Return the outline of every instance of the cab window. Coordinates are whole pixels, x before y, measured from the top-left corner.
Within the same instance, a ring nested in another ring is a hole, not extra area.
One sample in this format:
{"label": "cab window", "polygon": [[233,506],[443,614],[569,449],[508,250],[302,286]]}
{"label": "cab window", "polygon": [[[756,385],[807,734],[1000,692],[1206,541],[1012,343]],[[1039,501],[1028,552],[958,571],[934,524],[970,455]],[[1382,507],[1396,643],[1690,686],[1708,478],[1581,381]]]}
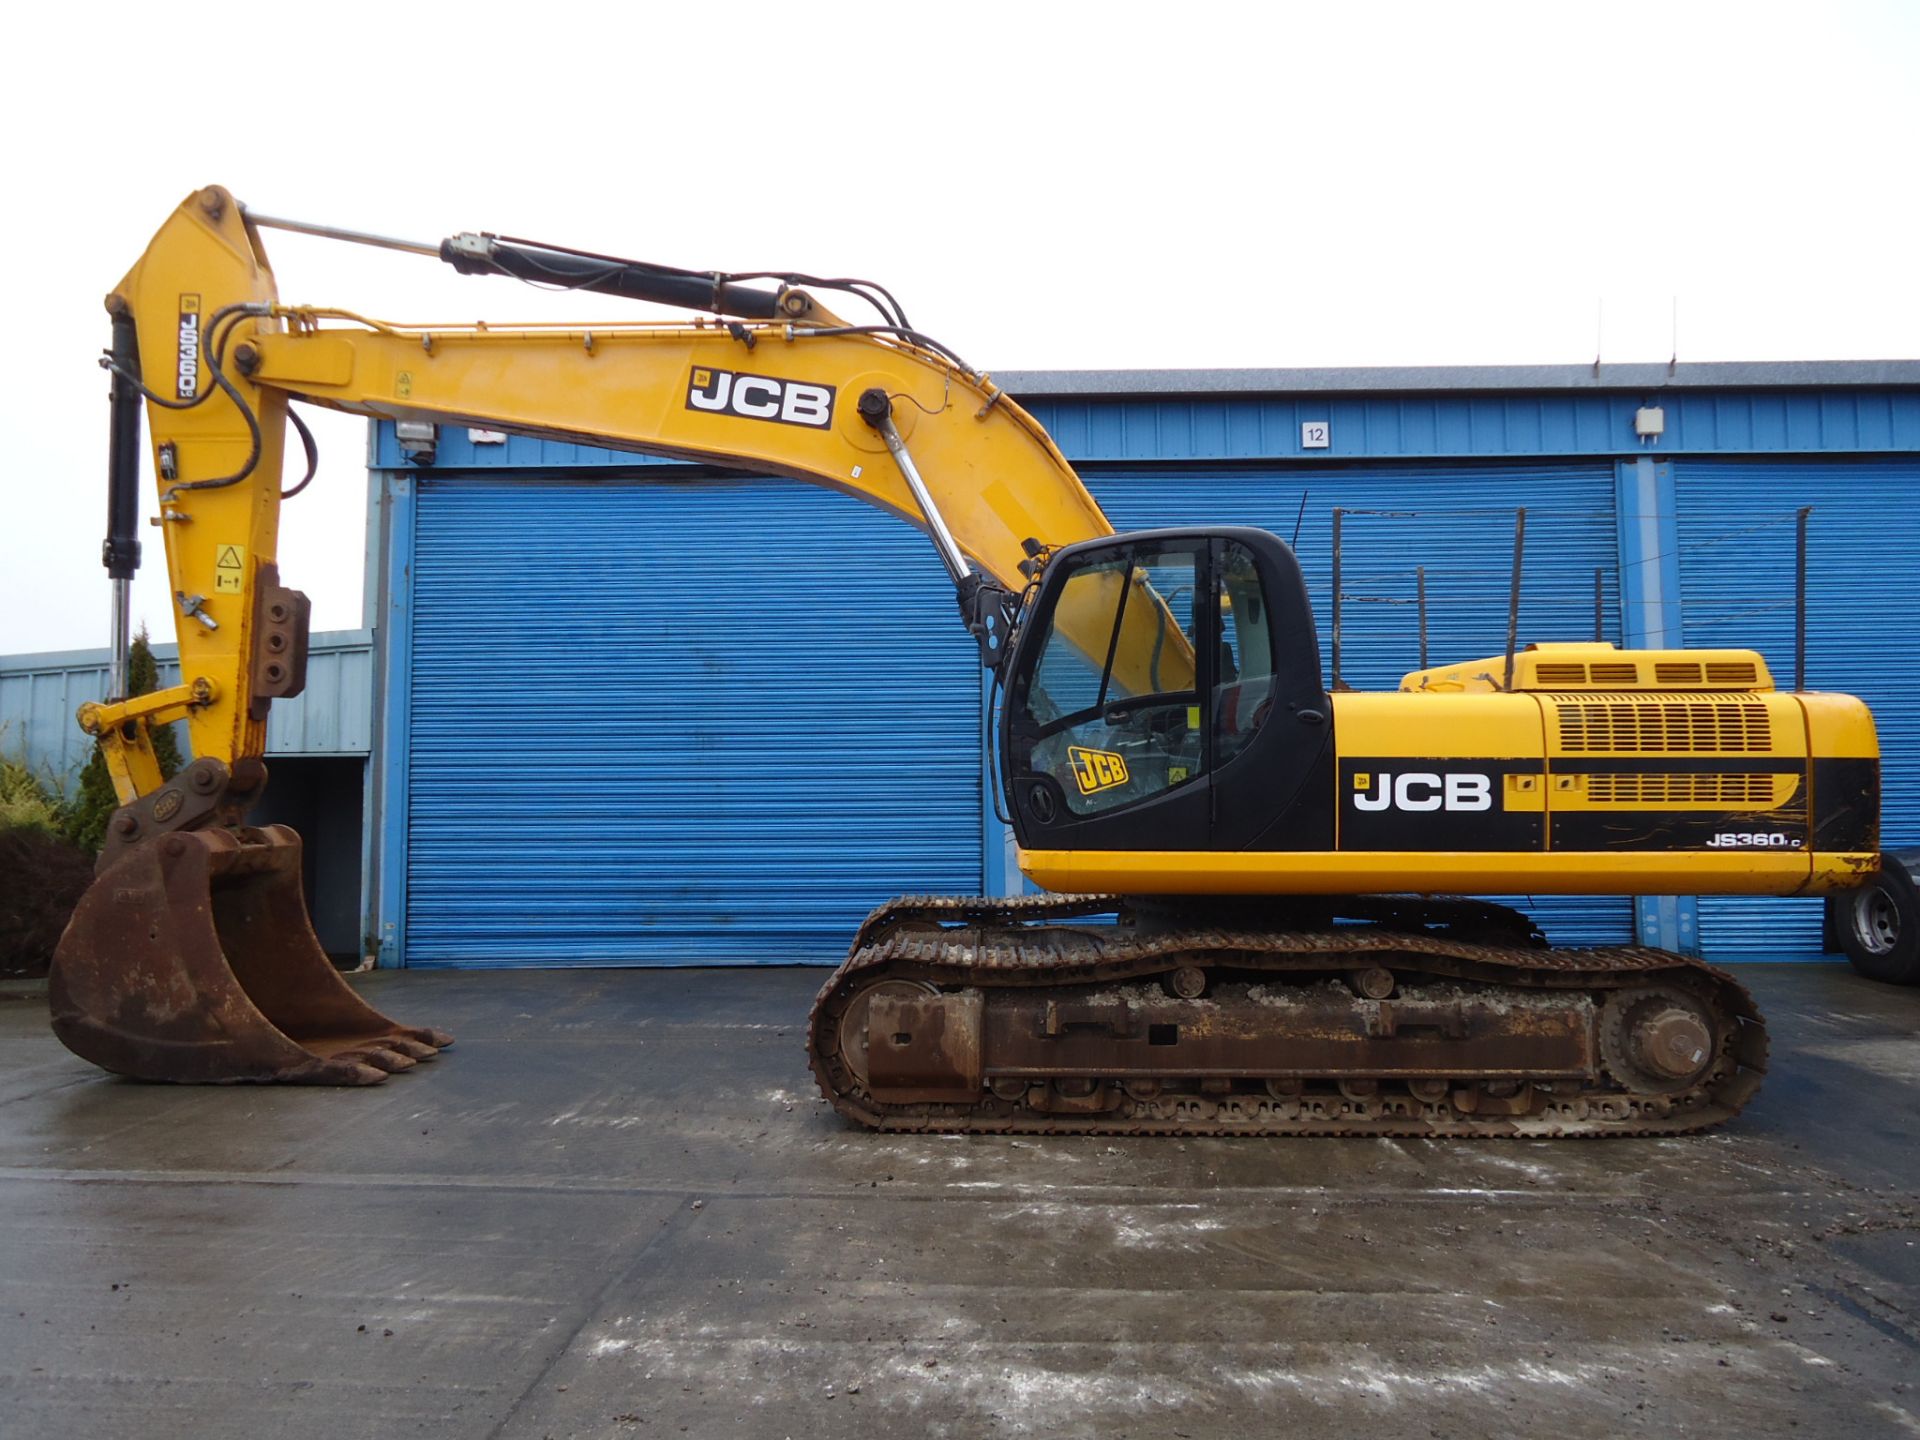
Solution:
{"label": "cab window", "polygon": [[1221,546],[1221,559],[1215,579],[1221,635],[1212,706],[1215,735],[1214,764],[1222,766],[1241,753],[1267,719],[1274,695],[1273,635],[1255,555],[1239,542],[1228,541]]}
{"label": "cab window", "polygon": [[1202,553],[1191,541],[1175,544],[1130,546],[1100,555],[1079,566],[1063,582],[1024,700],[1023,730],[1031,742],[1028,769],[1055,778],[1073,814],[1095,815],[1160,794],[1198,777],[1205,762],[1197,668],[1200,632],[1207,614]]}

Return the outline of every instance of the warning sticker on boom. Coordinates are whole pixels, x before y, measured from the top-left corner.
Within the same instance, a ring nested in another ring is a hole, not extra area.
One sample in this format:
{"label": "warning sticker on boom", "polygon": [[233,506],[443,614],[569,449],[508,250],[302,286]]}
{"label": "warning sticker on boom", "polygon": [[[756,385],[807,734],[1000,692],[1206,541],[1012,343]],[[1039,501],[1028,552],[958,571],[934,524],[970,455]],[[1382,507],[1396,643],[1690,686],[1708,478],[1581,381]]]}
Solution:
{"label": "warning sticker on boom", "polygon": [[246,551],[244,546],[227,544],[219,546],[216,555],[213,588],[216,593],[242,594]]}

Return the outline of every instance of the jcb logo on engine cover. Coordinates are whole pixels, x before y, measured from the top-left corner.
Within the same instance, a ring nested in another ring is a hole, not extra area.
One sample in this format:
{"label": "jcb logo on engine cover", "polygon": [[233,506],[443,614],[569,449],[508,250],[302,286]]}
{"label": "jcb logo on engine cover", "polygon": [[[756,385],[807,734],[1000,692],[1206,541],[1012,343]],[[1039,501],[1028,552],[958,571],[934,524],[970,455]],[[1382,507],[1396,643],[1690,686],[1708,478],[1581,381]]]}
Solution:
{"label": "jcb logo on engine cover", "polygon": [[1413,772],[1394,774],[1355,773],[1353,803],[1358,810],[1376,812],[1392,809],[1411,812],[1448,811],[1485,811],[1492,808],[1492,779],[1486,774]]}
{"label": "jcb logo on engine cover", "polygon": [[179,322],[177,344],[176,399],[185,400],[194,398],[198,391],[200,372],[202,336],[201,327],[201,296],[197,294],[182,294],[179,299]]}
{"label": "jcb logo on engine cover", "polygon": [[836,387],[696,366],[691,372],[686,405],[689,409],[726,413],[743,417],[820,428],[831,426]]}
{"label": "jcb logo on engine cover", "polygon": [[1116,753],[1080,747],[1069,747],[1068,758],[1077,786],[1082,794],[1090,794],[1128,783],[1129,775],[1124,758]]}

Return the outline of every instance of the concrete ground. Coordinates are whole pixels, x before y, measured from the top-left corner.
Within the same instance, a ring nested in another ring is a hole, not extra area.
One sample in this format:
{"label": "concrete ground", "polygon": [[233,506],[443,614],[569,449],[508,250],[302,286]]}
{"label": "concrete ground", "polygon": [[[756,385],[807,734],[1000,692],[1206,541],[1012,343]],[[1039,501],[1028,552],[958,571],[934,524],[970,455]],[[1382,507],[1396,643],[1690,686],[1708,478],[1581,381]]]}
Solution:
{"label": "concrete ground", "polygon": [[1920,993],[1873,986],[1839,967],[1759,966],[1744,971],[1774,1028],[1774,1072],[1744,1118],[1708,1138],[1610,1142],[1170,1141],[884,1138],[846,1130],[815,1096],[801,1056],[801,1022],[820,971],[646,971],[373,976],[366,986],[390,1013],[452,1028],[460,1044],[435,1063],[366,1091],[165,1088],[111,1080],[69,1056],[48,1035],[38,994],[0,997],[0,1435],[27,1437],[662,1437],[1347,1436],[1920,1435]]}

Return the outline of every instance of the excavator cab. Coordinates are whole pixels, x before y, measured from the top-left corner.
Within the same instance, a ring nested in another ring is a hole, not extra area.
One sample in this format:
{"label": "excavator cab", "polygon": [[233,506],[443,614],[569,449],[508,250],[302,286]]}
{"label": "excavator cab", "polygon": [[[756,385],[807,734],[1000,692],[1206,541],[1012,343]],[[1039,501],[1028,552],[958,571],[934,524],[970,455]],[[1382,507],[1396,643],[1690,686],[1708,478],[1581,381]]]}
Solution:
{"label": "excavator cab", "polygon": [[[1029,848],[1202,851],[1242,847],[1275,822],[1330,751],[1331,708],[1322,686],[1315,632],[1297,562],[1285,543],[1264,530],[1239,528],[1140,532],[1068,546],[1051,557],[1009,662],[1003,760],[1010,808],[1021,845]],[[1259,798],[1251,807],[1235,802],[1251,793]]]}

